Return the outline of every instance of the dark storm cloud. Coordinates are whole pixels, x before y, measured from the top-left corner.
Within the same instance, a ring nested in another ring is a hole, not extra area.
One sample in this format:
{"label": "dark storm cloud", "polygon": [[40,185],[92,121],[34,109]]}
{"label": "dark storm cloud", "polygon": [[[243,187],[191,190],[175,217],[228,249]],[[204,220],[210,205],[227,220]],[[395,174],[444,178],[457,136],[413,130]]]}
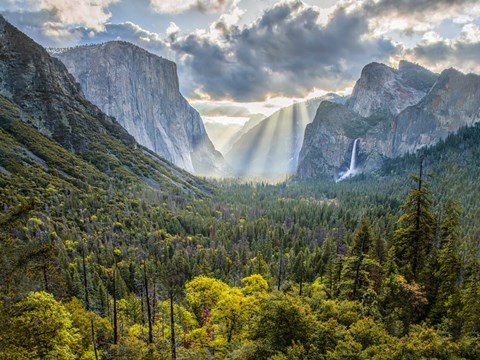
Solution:
{"label": "dark storm cloud", "polygon": [[364,3],[362,7],[368,15],[383,15],[402,14],[412,16],[418,15],[422,13],[425,15],[440,10],[447,11],[447,12],[453,8],[458,7],[464,8],[466,5],[478,3],[478,0],[383,0],[377,1],[369,0]]}
{"label": "dark storm cloud", "polygon": [[466,42],[459,40],[457,40],[450,42],[444,40],[428,44],[419,44],[412,50],[408,52],[413,56],[413,58],[428,66],[440,68],[455,67],[467,72],[479,72],[480,68],[477,60],[480,59],[480,39],[476,42]]}
{"label": "dark storm cloud", "polygon": [[300,1],[278,3],[255,22],[243,28],[231,27],[223,42],[208,36],[194,34],[179,38],[171,46],[177,53],[186,55],[185,64],[191,69],[193,81],[206,93],[215,98],[229,97],[237,100],[244,101],[263,99],[270,95],[302,96],[313,87],[331,89],[343,88],[358,76],[362,66],[371,61],[381,61],[398,51],[388,39],[364,36],[369,32],[367,20],[356,13],[348,13],[342,9],[337,10],[325,26],[319,24],[319,10],[306,6]]}

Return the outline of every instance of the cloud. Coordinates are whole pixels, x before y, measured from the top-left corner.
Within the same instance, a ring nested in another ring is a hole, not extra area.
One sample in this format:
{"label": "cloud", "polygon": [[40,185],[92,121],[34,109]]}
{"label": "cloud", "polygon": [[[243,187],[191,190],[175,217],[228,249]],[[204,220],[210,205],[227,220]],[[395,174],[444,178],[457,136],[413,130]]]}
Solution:
{"label": "cloud", "polygon": [[171,39],[172,42],[178,34],[180,30],[180,29],[174,22],[170,22],[170,23],[167,29],[166,28],[166,33],[167,37]]}
{"label": "cloud", "polygon": [[32,12],[28,11],[4,11],[3,14],[7,20],[20,29],[27,32],[30,37],[45,46],[65,46],[78,44],[84,36],[84,28],[77,28],[67,27],[60,22],[58,20],[56,12],[51,10],[41,10]]}
{"label": "cloud", "polygon": [[455,67],[465,72],[473,72],[480,73],[480,64],[478,60],[480,57],[480,28],[475,24],[471,23],[463,26],[461,31],[455,39],[445,39],[435,33],[427,33],[423,40],[412,49],[406,52],[405,56],[428,66],[438,72],[449,67]]}
{"label": "cloud", "polygon": [[440,11],[440,10],[444,13],[453,13],[457,11],[464,11],[465,7],[476,4],[477,0],[409,0],[367,0],[362,3],[363,9],[372,15],[390,15],[427,16],[433,12]]}
{"label": "cloud", "polygon": [[[447,18],[460,24],[480,14],[480,4],[475,0],[439,0],[435,1],[419,0],[383,0],[347,1],[341,2],[325,21],[320,9],[309,6],[298,0],[280,2],[266,11],[254,22],[243,27],[235,25],[225,26],[220,20],[212,25],[209,32],[199,32],[176,38],[170,45],[182,61],[185,70],[190,72],[190,90],[200,98],[221,99],[233,99],[241,101],[249,101],[277,96],[303,96],[314,88],[340,90],[351,85],[364,65],[372,61],[388,62],[405,56],[417,61],[422,61],[438,70],[439,66],[448,67],[449,60],[462,70],[477,69],[479,32],[478,27],[468,23],[455,41],[441,41],[434,36],[440,36],[433,30]],[[389,32],[396,30],[408,33],[412,31],[423,33],[423,41],[410,51],[388,39]],[[435,65],[435,56],[439,56],[443,61],[437,60]]]}
{"label": "cloud", "polygon": [[55,22],[55,27],[81,26],[87,27],[99,31],[103,29],[105,23],[112,17],[107,7],[121,0],[100,0],[90,1],[82,0],[78,1],[68,0],[8,0],[0,6],[4,11],[32,14],[42,12],[51,14],[51,23]]}
{"label": "cloud", "polygon": [[163,39],[159,33],[149,31],[132,22],[128,21],[120,24],[106,24],[104,31],[98,32],[93,32],[89,29],[82,29],[83,37],[83,42],[94,43],[100,43],[109,41],[120,40],[132,43],[158,55],[171,59],[175,59],[175,54],[170,51],[168,41]]}
{"label": "cloud", "polygon": [[[166,36],[147,30],[132,22],[109,24],[110,15],[109,6],[118,0],[78,1],[79,6],[73,6],[73,1],[55,0],[5,0],[0,7],[7,10],[6,17],[38,41],[47,46],[100,42],[119,39],[132,42],[148,50],[177,62],[182,92],[188,97],[207,100],[259,101],[276,97],[304,97],[315,89],[338,91],[353,85],[363,66],[372,61],[389,62],[404,57],[428,66],[437,71],[445,67],[455,66],[464,71],[477,71],[479,54],[480,29],[472,20],[480,17],[480,3],[476,0],[362,0],[342,0],[335,7],[324,9],[307,5],[299,0],[284,0],[267,9],[253,22],[244,24],[241,20],[245,12],[239,0],[192,0],[182,1],[149,0],[156,11],[174,13],[189,11],[201,11],[207,13],[219,13],[218,20],[203,29],[184,34],[173,21],[165,30]],[[451,29],[463,26],[457,37],[452,39],[443,38],[438,27],[445,19],[450,19]],[[417,32],[408,49],[390,39],[393,34],[413,32]]]}
{"label": "cloud", "polygon": [[219,13],[223,12],[228,9],[231,5],[233,1],[225,0],[185,0],[181,1],[177,0],[150,0],[151,8],[155,11],[159,13],[176,14],[185,12],[193,10],[205,13]]}
{"label": "cloud", "polygon": [[472,17],[480,16],[480,5],[477,0],[401,0],[366,0],[362,1],[347,1],[343,6],[348,9],[352,9],[358,13],[362,13],[369,19],[370,25],[375,35],[384,34],[396,30],[412,32],[423,32],[431,30],[438,26],[446,19],[451,19],[455,22],[460,23],[471,21]]}
{"label": "cloud", "polygon": [[350,84],[357,77],[364,63],[376,60],[381,61],[396,53],[396,47],[387,39],[364,36],[369,32],[367,20],[355,13],[347,13],[342,7],[332,14],[328,23],[322,26],[320,19],[320,10],[306,5],[300,1],[283,1],[263,13],[261,17],[251,24],[242,27],[232,26],[226,29],[222,39],[217,39],[210,33],[195,33],[184,36],[171,43],[171,47],[180,57],[191,72],[196,92],[201,97],[207,95],[215,99],[229,98],[244,101],[263,99],[274,96],[303,96],[314,88],[340,89]]}
{"label": "cloud", "polygon": [[96,32],[105,30],[105,25],[112,15],[108,10],[108,7],[121,0],[69,1],[61,0],[8,0],[0,5],[0,10],[4,10],[4,15],[17,26],[23,29],[27,29],[30,36],[48,46],[53,46],[63,44],[77,43],[82,38],[84,27]]}
{"label": "cloud", "polygon": [[37,5],[40,9],[53,11],[57,14],[58,23],[71,25],[84,26],[98,31],[103,30],[105,23],[110,19],[111,14],[108,10],[108,6],[120,0],[106,0],[84,1],[47,0],[40,0]]}
{"label": "cloud", "polygon": [[214,117],[223,116],[248,118],[252,113],[245,107],[237,105],[220,103],[210,102],[195,102],[191,105],[203,116]]}

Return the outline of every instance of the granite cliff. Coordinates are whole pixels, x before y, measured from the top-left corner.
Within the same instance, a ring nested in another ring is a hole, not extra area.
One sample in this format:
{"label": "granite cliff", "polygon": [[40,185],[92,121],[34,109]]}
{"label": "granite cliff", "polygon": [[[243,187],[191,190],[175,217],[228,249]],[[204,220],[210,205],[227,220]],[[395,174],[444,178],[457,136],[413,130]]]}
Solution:
{"label": "granite cliff", "polygon": [[405,153],[414,151],[424,146],[433,144],[453,133],[457,132],[461,127],[473,125],[480,120],[480,76],[473,74],[464,74],[451,68],[444,70],[431,90],[419,103],[406,109],[395,118],[391,157],[396,157]]}
{"label": "granite cliff", "polygon": [[92,135],[97,133],[110,135],[131,146],[135,145],[135,140],[112,118],[107,116],[98,108],[86,100],[78,84],[62,63],[48,54],[46,50],[22,33],[0,16],[0,94],[17,105],[29,115],[24,120],[41,132],[55,140],[71,151],[81,153],[89,151],[92,145]]}
{"label": "granite cliff", "polygon": [[392,158],[414,152],[423,147],[433,145],[463,127],[472,125],[480,120],[480,77],[473,74],[466,75],[454,69],[445,70],[441,75],[437,75],[417,65],[403,61],[396,70],[382,64],[373,63],[366,66],[355,86],[351,97],[344,106],[339,105],[334,107],[322,103],[313,122],[307,127],[298,165],[297,174],[302,180],[323,177],[336,178],[347,169],[355,139],[359,139],[357,152],[359,172],[370,172],[379,168],[385,158]]}
{"label": "granite cliff", "polygon": [[127,183],[142,183],[165,192],[166,194],[180,191],[202,193],[207,189],[202,182],[137,143],[133,137],[113,118],[107,115],[86,99],[80,87],[61,61],[50,56],[47,51],[0,16],[0,133],[12,144],[13,148],[2,147],[9,154],[0,156],[0,167],[6,173],[10,175],[22,169],[28,172],[44,173],[46,178],[54,177],[67,187],[72,186],[89,191],[91,186],[103,188],[114,182]]}
{"label": "granite cliff", "polygon": [[408,106],[416,104],[422,99],[433,85],[437,78],[437,75],[418,65],[404,61],[401,61],[397,70],[386,65],[374,62],[367,65],[363,68],[360,79],[357,82],[353,90],[352,95],[348,100],[346,104],[351,110],[364,117],[380,113],[384,113],[395,115],[399,113]]}
{"label": "granite cliff", "polygon": [[54,51],[54,55],[60,59],[77,80],[88,99],[109,115],[115,118],[138,142],[181,168],[199,175],[216,176],[226,175],[228,168],[221,154],[215,149],[207,135],[201,118],[197,111],[193,109],[179,91],[179,84],[175,63],[152,54],[130,43],[115,41],[98,45],[82,46],[61,51]]}
{"label": "granite cliff", "polygon": [[328,94],[322,97],[311,99],[304,102],[299,102],[281,109],[265,119],[244,133],[233,145],[225,157],[234,170],[235,174],[242,176],[277,176],[295,172],[297,168],[298,158],[303,141],[306,125],[312,122],[319,105],[324,100],[328,100],[343,103],[346,98],[333,94]]}
{"label": "granite cliff", "polygon": [[339,173],[339,169],[348,167],[348,158],[344,156],[338,156],[339,148],[343,151],[351,152],[353,145],[352,139],[358,138],[358,129],[351,126],[365,127],[367,125],[362,117],[343,105],[334,103],[327,101],[323,101],[318,108],[313,122],[306,126],[304,142],[299,157],[299,163],[298,174],[302,179],[329,177],[330,175]]}

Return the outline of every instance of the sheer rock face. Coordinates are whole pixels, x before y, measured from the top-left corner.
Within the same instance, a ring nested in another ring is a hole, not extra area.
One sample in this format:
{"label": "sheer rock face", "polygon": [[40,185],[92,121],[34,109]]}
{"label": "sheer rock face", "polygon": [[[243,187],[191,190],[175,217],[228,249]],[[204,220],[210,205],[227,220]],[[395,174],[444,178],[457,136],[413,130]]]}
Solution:
{"label": "sheer rock face", "polygon": [[358,137],[357,162],[359,172],[371,172],[379,168],[385,158],[391,158],[414,152],[423,147],[433,145],[450,134],[457,132],[461,127],[468,126],[480,121],[480,76],[472,74],[465,75],[453,69],[445,70],[439,77],[416,65],[406,62],[401,62],[398,71],[377,63],[367,65],[362,72],[362,76],[357,83],[353,94],[344,107],[321,104],[313,123],[307,127],[305,138],[301,152],[297,173],[300,178],[305,179],[324,177],[334,178],[348,167],[354,140]]}
{"label": "sheer rock face", "polygon": [[296,172],[299,154],[303,143],[306,125],[312,122],[319,105],[324,100],[344,103],[345,98],[334,94],[328,94],[322,97],[311,99],[304,102],[300,102],[283,108],[263,120],[258,124],[247,131],[235,142],[230,150],[225,156],[237,175],[244,176],[278,176]]}
{"label": "sheer rock face", "polygon": [[426,94],[436,80],[437,76],[429,71],[417,65],[405,61],[401,61],[398,70],[379,63],[371,63],[364,67],[360,77],[355,86],[351,98],[347,101],[347,105],[351,110],[364,117],[368,117],[379,112],[385,112],[392,115],[396,115],[409,106],[417,104]]}
{"label": "sheer rock face", "polygon": [[152,54],[132,44],[116,41],[99,45],[83,46],[53,53],[63,62],[79,83],[87,98],[109,115],[115,117],[120,124],[140,143],[183,169],[202,175],[220,176],[227,174],[228,168],[221,154],[217,152],[209,139],[200,116],[180,93],[175,63]]}
{"label": "sheer rock face", "polygon": [[406,109],[395,118],[395,125],[392,142],[392,151],[391,156],[395,157],[406,153],[413,152],[424,146],[432,145],[442,139],[446,138],[449,134],[457,132],[462,127],[472,125],[480,121],[480,76],[473,74],[464,74],[454,69],[448,69],[443,72],[429,93],[417,104]]}
{"label": "sheer rock face", "polygon": [[0,15],[0,94],[16,104],[30,115],[25,121],[36,127],[39,131],[55,140],[71,151],[79,153],[87,152],[93,143],[91,134],[100,133],[109,134],[134,147],[135,141],[114,119],[107,116],[95,106],[86,100],[80,88],[75,80],[60,61],[50,56],[47,51],[13,26]]}
{"label": "sheer rock face", "polygon": [[306,126],[304,142],[299,157],[299,167],[297,173],[301,179],[306,179],[328,177],[334,177],[340,168],[348,167],[348,161],[343,155],[348,149],[352,149],[353,145],[352,138],[356,136],[349,133],[348,128],[350,122],[363,122],[362,117],[352,111],[345,106],[327,101],[325,101],[320,104],[313,122]]}

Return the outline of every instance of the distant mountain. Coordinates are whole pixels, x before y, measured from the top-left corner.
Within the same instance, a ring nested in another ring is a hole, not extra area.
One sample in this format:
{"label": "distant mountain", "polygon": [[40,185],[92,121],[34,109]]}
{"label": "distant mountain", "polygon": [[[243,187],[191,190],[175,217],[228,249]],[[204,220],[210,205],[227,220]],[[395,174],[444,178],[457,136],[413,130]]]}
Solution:
{"label": "distant mountain", "polygon": [[263,121],[267,117],[263,114],[251,114],[250,116],[249,114],[249,119],[238,132],[235,133],[227,144],[223,147],[222,152],[223,153],[225,154],[229,152],[238,140],[245,134]]}
{"label": "distant mountain", "polygon": [[346,99],[333,93],[325,96],[294,104],[279,110],[246,132],[233,144],[232,148],[225,156],[237,175],[244,176],[276,176],[296,172],[298,157],[303,141],[305,128],[313,119],[320,103],[324,100],[329,100],[341,103]]}
{"label": "distant mountain", "polygon": [[87,192],[92,187],[106,189],[117,181],[123,184],[132,183],[141,183],[168,193],[189,192],[203,192],[205,184],[138,144],[116,120],[106,115],[97,107],[87,100],[73,77],[59,60],[52,57],[39,45],[22,33],[0,16],[0,144],[0,171],[12,184],[26,178],[33,182],[38,180],[45,188],[50,183],[62,184],[66,188],[80,188]]}
{"label": "distant mountain", "polygon": [[473,74],[466,75],[454,69],[448,69],[438,76],[417,65],[406,62],[401,62],[398,70],[389,68],[385,65],[375,63],[367,65],[363,70],[361,78],[357,81],[352,96],[343,107],[326,106],[331,109],[328,118],[335,118],[342,126],[335,125],[319,112],[314,121],[307,129],[297,172],[300,179],[309,179],[323,177],[335,178],[347,169],[352,155],[353,142],[358,138],[357,157],[358,172],[370,172],[378,169],[386,158],[395,158],[415,151],[423,147],[433,145],[463,127],[472,125],[480,121],[480,77]]}
{"label": "distant mountain", "polygon": [[215,147],[219,151],[223,154],[225,147],[229,147],[233,137],[234,137],[240,132],[244,125],[238,124],[232,124],[217,122],[212,122],[208,121],[204,123],[208,135]]}
{"label": "distant mountain", "polygon": [[98,45],[82,46],[61,51],[55,50],[51,52],[61,60],[78,81],[87,98],[107,114],[116,118],[119,123],[141,144],[182,168],[193,173],[201,175],[224,176],[229,170],[221,154],[216,151],[207,134],[200,116],[180,93],[176,65],[172,62],[150,53],[130,43],[115,41]]}
{"label": "distant mountain", "polygon": [[396,115],[408,106],[418,103],[426,94],[439,76],[418,65],[404,61],[400,61],[398,69],[394,69],[386,65],[374,62],[367,65],[363,68],[360,79],[357,82],[351,96],[346,103],[347,107],[361,116],[366,117],[376,114],[380,112]]}
{"label": "distant mountain", "polygon": [[222,154],[226,154],[231,149],[233,145],[242,135],[265,119],[265,115],[261,114],[248,114],[249,120],[244,125],[215,122],[205,122],[205,128],[212,142],[215,146]]}

